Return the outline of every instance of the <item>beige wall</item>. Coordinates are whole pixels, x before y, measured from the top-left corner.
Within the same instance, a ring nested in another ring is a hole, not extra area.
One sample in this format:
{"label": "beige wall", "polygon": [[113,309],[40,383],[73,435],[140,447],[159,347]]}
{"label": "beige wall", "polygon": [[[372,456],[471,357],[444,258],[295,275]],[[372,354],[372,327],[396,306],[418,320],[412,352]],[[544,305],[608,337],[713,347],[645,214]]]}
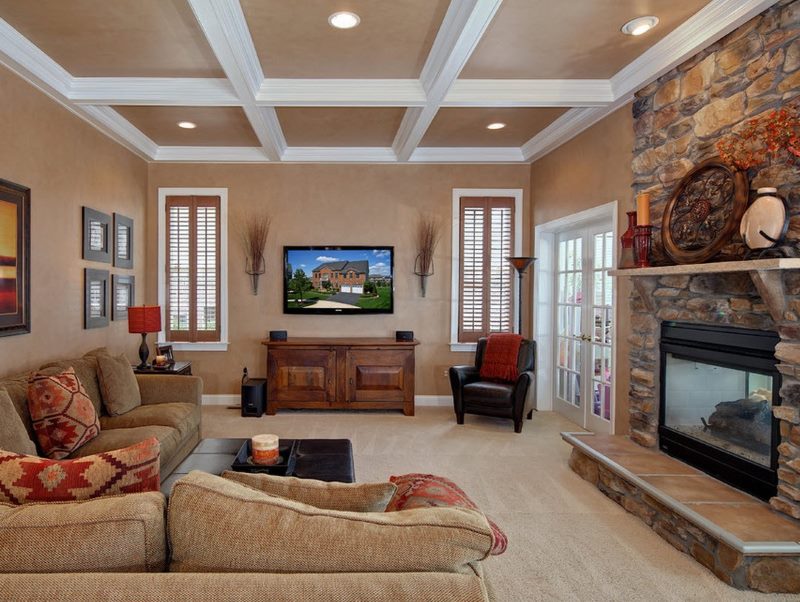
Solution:
{"label": "beige wall", "polygon": [[[633,122],[630,105],[626,105],[557,149],[531,165],[531,190],[533,227],[615,200],[619,201],[618,206],[620,235],[627,227],[626,211],[633,210],[631,187],[633,180],[631,163],[634,141]],[[628,404],[627,399],[629,382],[628,343],[628,309],[629,279],[620,279],[618,283],[616,321],[617,329],[616,367],[615,371],[616,433],[628,433]]]}
{"label": "beige wall", "polygon": [[[246,365],[252,375],[265,376],[266,353],[260,342],[270,329],[286,329],[291,336],[392,336],[396,329],[412,329],[421,343],[417,350],[416,392],[423,395],[450,395],[450,387],[444,372],[451,364],[472,362],[472,354],[449,352],[451,246],[450,225],[453,188],[518,188],[524,190],[524,205],[528,207],[529,165],[277,165],[161,164],[149,165],[147,246],[154,251],[157,241],[157,196],[159,187],[228,187],[230,218],[243,211],[264,206],[273,219],[267,250],[266,274],[262,275],[258,295],[253,297],[233,228],[229,228],[229,292],[230,344],[228,352],[176,352],[177,357],[193,361],[193,371],[203,377],[207,394],[237,393],[242,367]],[[282,245],[314,245],[393,245],[395,249],[395,314],[364,316],[303,316],[282,314]],[[414,228],[419,211],[437,214],[444,224],[443,235],[435,255],[435,275],[429,279],[427,297],[421,298],[413,267],[415,257]],[[147,302],[157,302],[156,253],[148,254]],[[529,216],[525,210],[523,250],[530,249]]]}
{"label": "beige wall", "polygon": [[[0,67],[0,131],[4,135],[0,148],[0,177],[31,188],[31,333],[0,338],[0,372],[7,374],[38,367],[43,361],[71,356],[105,345],[114,351],[136,355],[136,338],[127,332],[127,322],[111,322],[108,328],[83,330],[83,268],[89,267],[136,275],[137,302],[144,301],[146,163],[62,107],[5,68]],[[134,219],[135,270],[118,270],[106,264],[82,261],[82,205],[107,213],[118,212]]]}

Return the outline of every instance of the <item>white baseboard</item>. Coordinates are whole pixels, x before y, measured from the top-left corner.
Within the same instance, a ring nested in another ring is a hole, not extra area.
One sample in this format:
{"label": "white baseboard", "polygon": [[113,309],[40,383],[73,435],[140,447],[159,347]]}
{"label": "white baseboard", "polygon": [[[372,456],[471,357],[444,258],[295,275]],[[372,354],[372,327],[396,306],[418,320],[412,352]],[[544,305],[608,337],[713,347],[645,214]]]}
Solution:
{"label": "white baseboard", "polygon": [[202,398],[202,405],[219,405],[228,406],[230,405],[241,406],[241,396],[234,394],[204,394]]}
{"label": "white baseboard", "polygon": [[[202,398],[202,405],[240,406],[240,396],[235,394],[204,394]],[[446,395],[415,395],[415,406],[442,406],[449,407],[453,405],[452,396]]]}

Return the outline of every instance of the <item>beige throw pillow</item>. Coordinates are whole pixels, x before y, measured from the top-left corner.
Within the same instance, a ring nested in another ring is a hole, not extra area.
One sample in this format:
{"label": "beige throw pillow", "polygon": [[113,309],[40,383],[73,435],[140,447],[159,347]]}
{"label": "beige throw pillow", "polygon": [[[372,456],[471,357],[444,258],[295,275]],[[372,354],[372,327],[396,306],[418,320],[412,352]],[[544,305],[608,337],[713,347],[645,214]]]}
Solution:
{"label": "beige throw pillow", "polygon": [[0,450],[33,456],[37,455],[37,450],[35,444],[30,438],[24,424],[17,411],[8,393],[5,389],[0,389]]}
{"label": "beige throw pillow", "polygon": [[318,480],[230,471],[224,471],[221,477],[249,486],[266,493],[290,499],[324,509],[358,512],[384,512],[398,487],[391,482],[357,484],[326,482]]}
{"label": "beige throw pillow", "polygon": [[107,354],[97,354],[97,370],[103,403],[109,415],[116,416],[126,413],[141,405],[141,395],[137,381],[129,360],[123,355],[113,357]]}
{"label": "beige throw pillow", "polygon": [[485,517],[477,511],[459,508],[423,508],[405,511],[368,513],[321,509],[289,499],[270,495],[208,473],[193,471],[174,484],[168,507],[168,537],[172,554],[169,571],[174,572],[257,572],[280,573],[402,572],[449,572],[475,575],[472,565],[488,556],[492,541],[491,531]]}

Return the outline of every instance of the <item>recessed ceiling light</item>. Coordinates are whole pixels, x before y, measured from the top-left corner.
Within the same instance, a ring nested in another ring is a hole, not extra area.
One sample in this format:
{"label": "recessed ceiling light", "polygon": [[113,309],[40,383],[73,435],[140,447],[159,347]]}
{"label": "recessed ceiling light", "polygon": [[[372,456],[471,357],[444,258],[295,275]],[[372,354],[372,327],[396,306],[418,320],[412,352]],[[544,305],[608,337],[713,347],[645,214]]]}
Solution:
{"label": "recessed ceiling light", "polygon": [[360,22],[360,17],[355,13],[347,11],[341,11],[332,14],[329,16],[328,21],[331,26],[340,29],[350,29],[356,27]]}
{"label": "recessed ceiling light", "polygon": [[502,129],[506,127],[506,124],[501,122],[496,122],[490,124],[485,127],[488,129],[493,130],[497,130]]}
{"label": "recessed ceiling light", "polygon": [[630,20],[621,27],[621,31],[625,34],[634,36],[638,36],[643,34],[655,27],[660,22],[657,16],[643,16]]}
{"label": "recessed ceiling light", "polygon": [[193,129],[197,127],[196,123],[188,121],[181,121],[176,124],[181,128],[186,129]]}

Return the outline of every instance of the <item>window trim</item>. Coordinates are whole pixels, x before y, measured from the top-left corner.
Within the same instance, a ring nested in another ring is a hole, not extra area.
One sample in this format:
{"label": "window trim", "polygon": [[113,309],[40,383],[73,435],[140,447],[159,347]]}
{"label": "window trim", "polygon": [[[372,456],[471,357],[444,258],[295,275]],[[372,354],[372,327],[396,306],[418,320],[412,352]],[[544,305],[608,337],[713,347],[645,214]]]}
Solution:
{"label": "window trim", "polygon": [[[452,213],[451,228],[452,250],[451,279],[451,313],[450,350],[456,352],[474,352],[477,347],[477,343],[465,343],[458,340],[459,324],[460,287],[461,257],[460,225],[461,218],[460,209],[462,197],[507,197],[514,198],[514,255],[522,255],[523,222],[522,218],[523,206],[523,189],[467,189],[455,188],[452,192]],[[513,325],[518,323],[519,313],[517,301],[519,293],[518,279],[514,273],[512,294],[513,314]]]}
{"label": "window trim", "polygon": [[[229,343],[228,338],[228,221],[227,217],[228,203],[228,188],[158,188],[158,303],[162,308],[166,308],[166,200],[168,196],[218,196],[220,200],[220,272],[219,276],[220,288],[219,294],[220,298],[219,317],[220,321],[220,341],[210,342],[167,342],[165,329],[158,333],[158,344],[171,344],[174,350],[197,351],[227,351]],[[162,326],[167,322],[163,319]]]}

